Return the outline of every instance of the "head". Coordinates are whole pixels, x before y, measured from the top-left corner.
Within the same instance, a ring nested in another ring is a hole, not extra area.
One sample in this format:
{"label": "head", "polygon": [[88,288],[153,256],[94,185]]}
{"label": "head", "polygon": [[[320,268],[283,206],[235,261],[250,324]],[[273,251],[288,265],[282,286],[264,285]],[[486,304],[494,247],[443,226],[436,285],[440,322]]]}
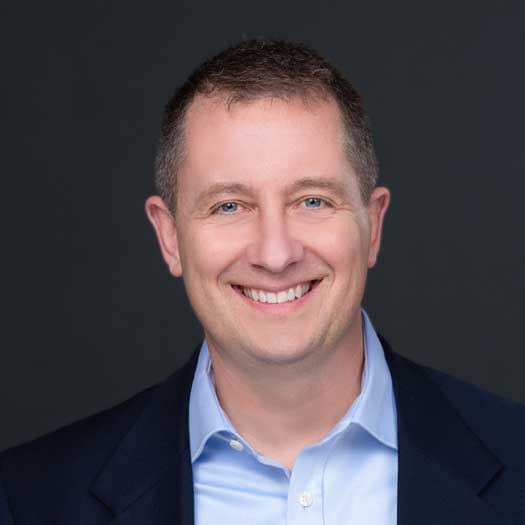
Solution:
{"label": "head", "polygon": [[183,278],[190,302],[204,329],[211,350],[236,363],[297,363],[307,359],[319,361],[332,350],[348,345],[361,334],[360,308],[368,269],[376,263],[384,216],[391,196],[386,188],[377,187],[377,164],[367,120],[359,95],[344,76],[315,52],[301,45],[275,41],[249,41],[224,51],[198,68],[168,103],[163,121],[157,161],[158,195],[148,198],[145,209],[156,231],[163,256],[173,276]]}

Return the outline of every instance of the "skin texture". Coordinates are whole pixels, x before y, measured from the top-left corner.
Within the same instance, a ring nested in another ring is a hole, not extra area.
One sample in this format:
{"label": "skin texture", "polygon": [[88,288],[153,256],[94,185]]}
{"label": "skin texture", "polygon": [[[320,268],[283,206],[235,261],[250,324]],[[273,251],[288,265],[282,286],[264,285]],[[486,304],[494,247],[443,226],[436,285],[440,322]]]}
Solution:
{"label": "skin texture", "polygon": [[[186,117],[186,156],[178,175],[177,211],[174,218],[161,198],[153,195],[146,202],[146,212],[156,232],[164,259],[174,277],[183,277],[189,300],[203,327],[209,347],[220,403],[239,433],[259,451],[291,468],[300,449],[323,438],[344,414],[359,393],[363,361],[362,331],[360,311],[368,269],[374,266],[379,252],[383,220],[391,198],[388,188],[376,187],[366,205],[361,199],[355,174],[345,153],[340,112],[334,101],[313,102],[293,101],[266,98],[247,103],[236,103],[229,110],[222,99],[198,97],[192,102]],[[231,286],[241,285],[257,289],[280,290],[313,279],[321,282],[299,302],[258,307]],[[232,185],[227,191],[208,193]]]}

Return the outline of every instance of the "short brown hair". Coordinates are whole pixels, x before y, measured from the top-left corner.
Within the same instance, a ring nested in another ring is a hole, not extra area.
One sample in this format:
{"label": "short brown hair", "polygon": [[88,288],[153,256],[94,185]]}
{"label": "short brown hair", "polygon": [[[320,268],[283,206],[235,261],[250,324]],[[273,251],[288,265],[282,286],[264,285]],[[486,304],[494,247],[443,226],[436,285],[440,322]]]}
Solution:
{"label": "short brown hair", "polygon": [[358,92],[341,72],[315,51],[302,44],[276,40],[251,39],[228,48],[206,61],[195,70],[169,101],[164,111],[155,166],[155,181],[158,193],[173,212],[176,204],[177,186],[177,173],[184,156],[184,119],[189,106],[198,94],[211,97],[217,95],[224,96],[229,107],[233,103],[250,101],[267,97],[273,97],[288,100],[299,97],[305,100],[320,99],[334,99],[340,108],[346,132],[346,141],[348,156],[357,175],[361,196],[364,203],[368,203],[370,195],[377,183],[378,165],[367,115]]}

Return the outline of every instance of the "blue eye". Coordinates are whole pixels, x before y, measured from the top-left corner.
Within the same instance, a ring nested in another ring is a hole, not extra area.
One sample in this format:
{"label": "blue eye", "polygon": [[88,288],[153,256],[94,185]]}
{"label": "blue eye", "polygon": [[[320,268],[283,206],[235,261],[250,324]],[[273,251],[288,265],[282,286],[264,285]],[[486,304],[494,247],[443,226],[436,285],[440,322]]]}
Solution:
{"label": "blue eye", "polygon": [[311,198],[308,198],[303,201],[307,204],[306,208],[317,208],[321,207],[321,203],[326,201],[322,199],[314,197],[309,197]]}
{"label": "blue eye", "polygon": [[238,206],[239,205],[235,202],[226,202],[218,207],[217,210],[221,210],[223,213],[227,214],[231,214],[231,213],[236,211]]}

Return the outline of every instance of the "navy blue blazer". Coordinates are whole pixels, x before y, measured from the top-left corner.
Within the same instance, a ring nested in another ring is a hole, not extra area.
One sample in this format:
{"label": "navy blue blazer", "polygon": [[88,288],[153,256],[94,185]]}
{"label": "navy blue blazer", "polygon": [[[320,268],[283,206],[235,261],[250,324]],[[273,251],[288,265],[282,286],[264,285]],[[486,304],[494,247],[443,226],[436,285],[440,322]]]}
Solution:
{"label": "navy blue blazer", "polygon": [[[193,525],[193,494],[192,471],[189,449],[188,414],[189,395],[197,359],[196,350],[189,362],[164,382],[146,390],[118,406],[68,426],[31,442],[3,452],[0,456],[0,525],[160,525]],[[525,524],[525,407],[501,399],[444,374],[415,364],[393,352],[386,340],[380,336],[393,380],[398,416],[399,469],[398,474],[398,525],[453,525]]]}

